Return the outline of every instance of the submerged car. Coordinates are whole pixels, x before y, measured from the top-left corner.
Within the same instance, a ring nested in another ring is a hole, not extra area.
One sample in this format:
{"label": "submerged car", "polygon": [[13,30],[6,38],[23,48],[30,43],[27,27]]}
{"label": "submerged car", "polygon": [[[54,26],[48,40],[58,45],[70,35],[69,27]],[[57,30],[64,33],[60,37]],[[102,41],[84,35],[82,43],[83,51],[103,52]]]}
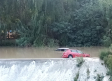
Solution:
{"label": "submerged car", "polygon": [[65,51],[69,49],[70,48],[59,48],[54,51]]}
{"label": "submerged car", "polygon": [[64,58],[68,58],[81,57],[90,57],[90,54],[86,54],[80,51],[80,50],[69,49],[65,51],[62,56]]}

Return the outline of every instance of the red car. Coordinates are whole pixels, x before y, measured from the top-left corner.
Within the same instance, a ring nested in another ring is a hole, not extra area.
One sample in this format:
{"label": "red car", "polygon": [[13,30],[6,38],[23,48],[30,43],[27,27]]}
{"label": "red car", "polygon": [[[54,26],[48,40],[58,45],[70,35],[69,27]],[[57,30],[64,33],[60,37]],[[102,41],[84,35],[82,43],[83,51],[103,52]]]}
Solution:
{"label": "red car", "polygon": [[90,54],[86,54],[82,52],[79,50],[78,50],[69,49],[65,51],[62,56],[64,58],[68,58],[81,57],[90,57]]}

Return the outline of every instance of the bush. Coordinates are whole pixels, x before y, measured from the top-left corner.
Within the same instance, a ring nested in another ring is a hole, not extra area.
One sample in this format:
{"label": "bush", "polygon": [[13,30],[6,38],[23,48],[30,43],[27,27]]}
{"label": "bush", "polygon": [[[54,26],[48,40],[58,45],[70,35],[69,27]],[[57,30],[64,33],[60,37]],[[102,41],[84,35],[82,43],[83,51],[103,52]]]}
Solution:
{"label": "bush", "polygon": [[74,81],[77,81],[79,77],[79,71],[76,75],[76,78],[75,76]]}
{"label": "bush", "polygon": [[112,55],[109,55],[108,59],[107,57],[107,62],[106,63],[109,69],[112,70]]}
{"label": "bush", "polygon": [[1,40],[0,42],[0,46],[15,46],[16,44],[15,40]]}
{"label": "bush", "polygon": [[[112,49],[111,51],[112,47],[112,43],[110,47],[109,46],[109,51],[102,51],[100,55],[100,59],[104,60],[105,65],[107,66],[109,70],[109,71],[105,74],[110,75],[110,81],[112,81],[112,51],[111,53]],[[97,81],[101,81],[103,80],[100,80],[99,75],[97,77]]]}
{"label": "bush", "polygon": [[111,41],[110,37],[106,36],[104,36],[102,41],[104,45],[104,46],[109,47],[111,43]]}
{"label": "bush", "polygon": [[[110,70],[108,70],[106,74],[107,75],[111,75],[112,77],[112,71]],[[111,81],[112,81],[112,80],[111,79]]]}
{"label": "bush", "polygon": [[112,69],[112,53],[109,51],[102,51],[100,55],[100,59],[103,60],[104,60],[104,63],[109,67],[107,68]]}
{"label": "bush", "polygon": [[96,81],[103,81],[104,76],[102,75],[97,74],[97,78]]}
{"label": "bush", "polygon": [[112,55],[112,53],[109,51],[102,51],[100,54],[100,59],[103,60],[104,60],[105,57],[108,57],[108,55]]}
{"label": "bush", "polygon": [[87,71],[87,77],[89,80],[90,75],[89,77],[90,72],[88,68]]}
{"label": "bush", "polygon": [[59,46],[58,43],[58,41],[53,39],[49,39],[48,43],[47,44],[48,47],[54,47]]}
{"label": "bush", "polygon": [[83,63],[84,62],[83,57],[79,57],[78,59],[77,57],[77,67],[80,67]]}

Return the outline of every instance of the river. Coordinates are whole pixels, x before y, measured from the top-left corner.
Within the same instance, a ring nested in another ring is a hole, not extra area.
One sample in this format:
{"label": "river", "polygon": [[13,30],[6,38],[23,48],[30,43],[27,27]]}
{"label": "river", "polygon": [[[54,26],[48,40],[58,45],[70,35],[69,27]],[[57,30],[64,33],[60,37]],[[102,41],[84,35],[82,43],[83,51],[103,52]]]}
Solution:
{"label": "river", "polygon": [[[94,59],[90,58],[84,58],[84,62],[81,67],[77,67],[77,61],[74,57],[74,59],[65,59],[61,58],[59,59],[30,59],[24,60],[26,59],[20,60],[16,60],[18,59],[14,60],[15,59],[8,60],[0,60],[0,81],[74,81],[74,77],[76,77],[76,74],[79,73],[79,76],[77,81],[96,81],[97,75],[98,74],[103,75],[104,77],[102,81],[109,81],[108,78],[110,77],[106,76],[107,71],[104,65],[100,64],[103,62],[101,61],[97,58]],[[87,69],[89,69],[90,73],[88,75],[87,73]],[[88,77],[89,75],[89,79]]]}
{"label": "river", "polygon": [[[76,58],[72,59],[67,59],[61,58],[62,52],[53,51],[57,48],[50,48],[46,47],[40,48],[36,48],[32,47],[28,48],[10,47],[0,47],[0,81],[74,81],[74,77],[76,77],[76,75],[79,71],[79,76],[78,81],[96,81],[95,77],[98,77],[95,75],[99,74],[104,76],[104,80],[102,81],[108,81],[108,76],[106,76],[106,73],[107,71],[104,65],[102,65],[102,61],[101,61],[97,58],[84,58],[84,62],[81,67],[77,67],[77,62]],[[78,49],[84,52],[84,53],[88,53],[92,56],[90,57],[98,57],[100,53],[100,51],[104,49],[104,47],[75,47],[71,49]],[[87,69],[91,70],[90,71],[89,76],[90,76],[88,79],[87,74]],[[96,73],[95,71],[96,69]]]}
{"label": "river", "polygon": [[[15,58],[61,58],[63,52],[58,52],[53,50],[58,49],[55,47],[51,48],[47,47],[42,47],[38,48],[32,47],[27,48],[29,47],[25,48],[13,47],[0,47],[0,59]],[[102,49],[103,51],[104,47],[74,47],[70,49],[77,49],[83,51],[85,53],[87,53],[91,55],[91,57],[98,57]]]}

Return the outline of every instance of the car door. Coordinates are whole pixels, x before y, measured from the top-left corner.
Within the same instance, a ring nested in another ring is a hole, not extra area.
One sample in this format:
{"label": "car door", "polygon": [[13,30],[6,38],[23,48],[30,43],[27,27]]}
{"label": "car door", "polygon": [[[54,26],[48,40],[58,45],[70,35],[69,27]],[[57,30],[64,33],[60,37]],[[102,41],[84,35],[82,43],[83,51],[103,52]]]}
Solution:
{"label": "car door", "polygon": [[77,49],[78,57],[84,57],[83,51],[82,53],[79,49],[78,51]]}
{"label": "car door", "polygon": [[75,57],[79,57],[77,51],[78,50],[71,50],[71,52],[74,58]]}

